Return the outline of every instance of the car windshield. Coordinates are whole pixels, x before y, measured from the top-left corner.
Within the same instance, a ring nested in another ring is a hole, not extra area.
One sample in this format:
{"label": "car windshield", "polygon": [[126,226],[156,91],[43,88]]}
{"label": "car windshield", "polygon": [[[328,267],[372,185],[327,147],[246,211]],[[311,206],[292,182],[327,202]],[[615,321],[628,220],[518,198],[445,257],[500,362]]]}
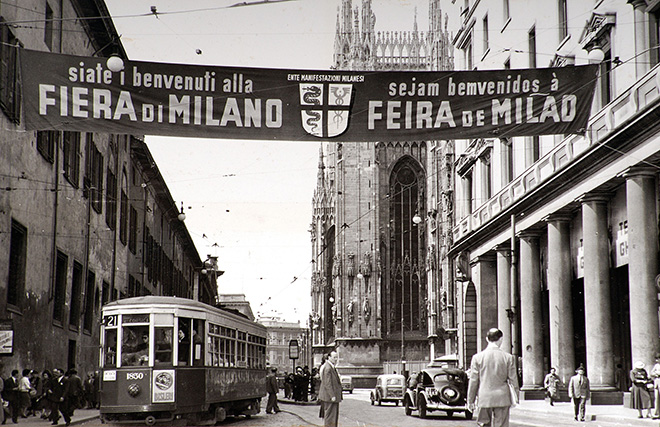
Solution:
{"label": "car windshield", "polygon": [[402,383],[402,382],[401,378],[391,378],[387,379],[387,384],[390,385],[401,385]]}

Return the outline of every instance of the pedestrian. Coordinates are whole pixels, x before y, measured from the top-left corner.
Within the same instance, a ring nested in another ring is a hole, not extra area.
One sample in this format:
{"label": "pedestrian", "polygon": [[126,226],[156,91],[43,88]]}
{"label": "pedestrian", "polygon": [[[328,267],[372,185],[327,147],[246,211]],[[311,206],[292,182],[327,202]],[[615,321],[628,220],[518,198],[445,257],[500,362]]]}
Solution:
{"label": "pedestrian", "polygon": [[558,387],[561,381],[559,377],[556,373],[556,368],[552,367],[549,373],[545,376],[544,381],[544,386],[546,390],[546,395],[549,399],[550,406],[554,406],[554,401],[559,400],[558,391]]}
{"label": "pedestrian", "polygon": [[52,421],[52,425],[58,425],[60,415],[60,407],[62,406],[65,383],[62,370],[58,368],[53,368],[53,377],[49,384],[47,391],[47,398],[49,402],[51,411],[49,419]]}
{"label": "pedestrian", "polygon": [[325,427],[337,427],[338,423],[339,409],[339,404],[342,399],[342,389],[340,379],[336,367],[338,360],[338,355],[336,351],[332,351],[327,357],[326,361],[322,366],[320,370],[321,384],[318,396],[318,399],[321,403],[321,408],[323,415]]}
{"label": "pedestrian", "polygon": [[42,393],[42,385],[41,378],[38,372],[31,369],[29,377],[31,386],[30,397],[31,402],[29,411],[31,415],[37,416],[41,408],[39,403],[40,397]]}
{"label": "pedestrian", "polygon": [[21,418],[27,418],[29,409],[31,405],[31,397],[30,395],[32,388],[30,381],[30,369],[23,369],[22,374],[18,380],[19,404],[20,408],[19,411]]}
{"label": "pedestrian", "polygon": [[474,413],[475,403],[478,397],[478,407],[477,422],[478,426],[509,427],[509,421],[510,407],[518,403],[512,399],[514,394],[517,400],[519,389],[516,367],[515,357],[500,348],[503,340],[503,332],[496,328],[491,328],[487,333],[486,337],[488,344],[486,348],[472,357],[468,390],[468,409]]}
{"label": "pedestrian", "polygon": [[19,371],[15,369],[11,371],[11,376],[6,379],[4,383],[3,397],[8,403],[9,412],[14,423],[18,423],[18,418],[20,414],[20,400],[18,388],[19,380]]}
{"label": "pedestrian", "polygon": [[64,390],[60,407],[60,411],[65,420],[66,426],[70,425],[72,416],[74,415],[74,411],[79,408],[80,396],[83,390],[82,385],[82,381],[77,374],[77,370],[74,368],[70,368],[63,377]]}
{"label": "pedestrian", "polygon": [[655,363],[652,369],[651,368],[650,376],[653,382],[654,398],[654,406],[653,419],[660,419],[660,353],[657,353],[655,357]]}
{"label": "pedestrian", "polygon": [[627,392],[630,390],[627,384],[629,375],[623,368],[622,364],[618,363],[615,368],[614,376],[615,386],[618,391]]}
{"label": "pedestrian", "polygon": [[81,402],[84,391],[83,382],[75,368],[70,368],[66,374],[68,387],[65,394],[65,399],[69,401],[71,416],[75,409],[80,409],[82,406]]}
{"label": "pedestrian", "polygon": [[[5,425],[6,421],[6,408],[5,403],[9,404],[1,397],[0,398],[0,423]],[[0,376],[0,396],[4,395],[3,394],[4,388],[4,380],[3,380],[1,375]],[[0,374],[1,374],[2,364],[0,364]]]}
{"label": "pedestrian", "polygon": [[638,418],[644,418],[643,413],[643,409],[647,409],[647,417],[652,418],[651,401],[650,393],[647,388],[651,381],[645,368],[645,364],[641,361],[637,361],[630,373],[630,378],[632,382],[630,400],[630,407],[638,410]]}
{"label": "pedestrian", "polygon": [[274,411],[275,413],[279,413],[280,409],[278,405],[277,398],[278,389],[279,389],[276,376],[277,368],[275,367],[271,367],[271,372],[267,375],[266,382],[266,390],[268,394],[268,400],[266,408],[266,413],[270,414]]}
{"label": "pedestrian", "polygon": [[568,390],[569,398],[571,398],[574,406],[574,419],[578,422],[578,416],[580,421],[585,421],[585,410],[586,402],[590,397],[590,383],[588,378],[586,375],[586,368],[581,364],[576,370],[576,375],[572,376],[569,382]]}
{"label": "pedestrian", "polygon": [[51,372],[47,369],[42,372],[42,378],[41,385],[42,391],[39,398],[40,406],[42,410],[41,419],[50,419],[52,405],[48,398],[48,392],[51,388],[51,383],[53,380],[53,376]]}
{"label": "pedestrian", "polygon": [[317,367],[313,367],[311,373],[311,381],[310,379],[311,384],[310,391],[311,395],[311,399],[312,401],[316,401],[318,397],[318,393],[320,386],[320,381],[321,383],[320,377],[319,370]]}
{"label": "pedestrian", "polygon": [[285,371],[284,376],[284,394],[286,399],[290,399],[292,398],[293,388],[293,374],[290,374]]}

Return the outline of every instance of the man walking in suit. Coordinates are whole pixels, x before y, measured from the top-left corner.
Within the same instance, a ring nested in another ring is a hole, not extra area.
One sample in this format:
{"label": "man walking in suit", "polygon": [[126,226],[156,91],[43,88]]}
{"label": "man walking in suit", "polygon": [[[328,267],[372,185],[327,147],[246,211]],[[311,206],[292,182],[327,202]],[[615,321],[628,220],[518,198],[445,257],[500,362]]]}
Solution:
{"label": "man walking in suit", "polygon": [[52,421],[52,425],[58,425],[60,415],[61,407],[63,404],[63,399],[65,384],[63,377],[63,371],[57,368],[53,368],[53,379],[50,383],[50,387],[47,391],[47,399],[49,402],[51,407],[50,420]]}
{"label": "man walking in suit", "polygon": [[503,337],[502,331],[496,328],[491,328],[486,335],[488,343],[487,348],[472,357],[468,393],[468,407],[473,412],[475,407],[475,401],[478,395],[478,407],[477,422],[479,426],[498,427],[509,427],[509,408],[513,405],[510,386],[517,397],[519,389],[514,356],[500,349]]}
{"label": "man walking in suit", "polygon": [[579,417],[581,421],[585,421],[585,408],[586,402],[590,397],[590,385],[589,380],[586,376],[586,370],[582,364],[576,369],[576,374],[570,378],[568,389],[568,393],[574,404],[574,418],[577,422]]}
{"label": "man walking in suit", "polygon": [[9,402],[9,407],[13,423],[18,423],[18,417],[20,414],[20,398],[18,386],[19,382],[19,371],[15,369],[11,371],[11,376],[4,381],[4,386],[3,395],[4,399]]}
{"label": "man walking in suit", "polygon": [[274,411],[276,413],[280,412],[280,409],[278,405],[277,398],[278,389],[279,389],[276,376],[277,368],[272,366],[271,371],[266,378],[266,390],[268,394],[268,400],[266,408],[266,413],[270,414]]}
{"label": "man walking in suit", "polygon": [[320,370],[321,385],[319,390],[318,399],[321,403],[323,412],[324,424],[325,427],[337,427],[338,423],[339,407],[339,403],[342,399],[342,389],[340,379],[336,369],[336,364],[338,360],[338,355],[336,351],[332,351],[328,356],[326,361],[322,366]]}

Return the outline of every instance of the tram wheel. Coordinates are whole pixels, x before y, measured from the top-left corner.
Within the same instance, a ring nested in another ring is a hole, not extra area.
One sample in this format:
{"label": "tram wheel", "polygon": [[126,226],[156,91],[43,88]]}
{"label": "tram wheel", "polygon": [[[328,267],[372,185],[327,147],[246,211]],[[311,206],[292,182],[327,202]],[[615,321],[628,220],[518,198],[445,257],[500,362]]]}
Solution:
{"label": "tram wheel", "polygon": [[156,421],[156,419],[154,416],[150,415],[145,418],[145,423],[147,426],[151,426],[155,425]]}
{"label": "tram wheel", "polygon": [[221,407],[217,407],[215,410],[215,416],[214,414],[215,422],[217,423],[222,422],[226,419],[227,415],[225,408]]}

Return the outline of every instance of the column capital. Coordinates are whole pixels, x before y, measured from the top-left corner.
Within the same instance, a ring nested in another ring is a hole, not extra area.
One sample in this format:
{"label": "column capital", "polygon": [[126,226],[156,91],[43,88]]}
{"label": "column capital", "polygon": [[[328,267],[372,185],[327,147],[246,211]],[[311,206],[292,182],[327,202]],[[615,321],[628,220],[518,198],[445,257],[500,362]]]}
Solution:
{"label": "column capital", "polygon": [[543,222],[544,221],[548,223],[559,222],[569,222],[573,220],[574,216],[570,214],[566,213],[553,213],[543,218]]}
{"label": "column capital", "polygon": [[632,166],[622,173],[622,176],[627,179],[635,178],[639,177],[654,178],[658,175],[658,170],[654,168],[647,166]]}
{"label": "column capital", "polygon": [[506,243],[502,243],[495,246],[493,249],[494,250],[497,252],[503,253],[507,254],[511,252],[510,242],[507,241]]}
{"label": "column capital", "polygon": [[591,193],[586,193],[578,197],[576,200],[582,204],[589,203],[606,203],[610,201],[613,193],[605,192],[589,192]]}
{"label": "column capital", "polygon": [[521,239],[528,240],[537,239],[541,236],[542,232],[540,231],[535,230],[531,229],[526,229],[516,233],[516,236],[520,238]]}
{"label": "column capital", "polygon": [[470,264],[471,266],[482,262],[494,262],[496,259],[495,253],[487,252],[470,260]]}
{"label": "column capital", "polygon": [[644,0],[628,0],[627,3],[632,5],[635,9],[643,7],[645,8],[647,5],[646,1]]}

